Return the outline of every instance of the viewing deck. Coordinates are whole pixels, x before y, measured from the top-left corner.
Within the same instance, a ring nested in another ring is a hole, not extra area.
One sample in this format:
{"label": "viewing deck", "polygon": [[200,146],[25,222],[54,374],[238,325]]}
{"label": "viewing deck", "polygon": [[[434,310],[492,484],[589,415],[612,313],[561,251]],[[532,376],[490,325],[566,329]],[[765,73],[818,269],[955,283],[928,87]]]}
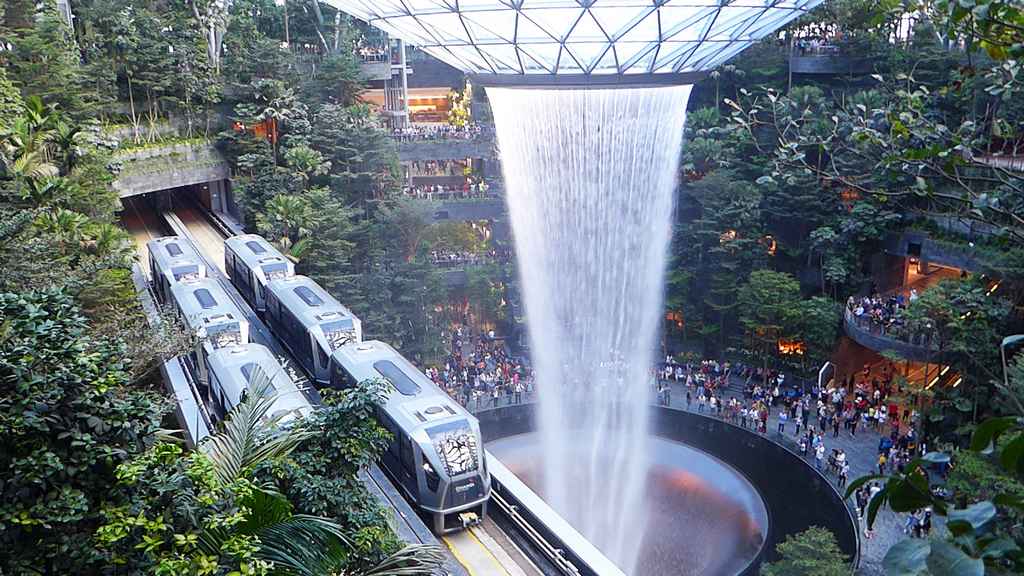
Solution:
{"label": "viewing deck", "polygon": [[892,352],[907,360],[932,363],[937,361],[942,355],[939,343],[926,334],[917,334],[909,332],[903,327],[889,328],[866,317],[858,317],[847,309],[844,314],[844,328],[847,335],[853,340],[864,347],[877,352]]}

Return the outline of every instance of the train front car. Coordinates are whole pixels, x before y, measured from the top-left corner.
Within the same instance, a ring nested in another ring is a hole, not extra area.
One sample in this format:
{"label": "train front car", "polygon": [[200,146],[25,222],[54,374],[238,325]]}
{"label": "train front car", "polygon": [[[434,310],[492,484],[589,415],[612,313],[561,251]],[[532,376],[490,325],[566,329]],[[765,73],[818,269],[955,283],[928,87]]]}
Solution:
{"label": "train front car", "polygon": [[478,421],[440,389],[433,382],[389,345],[378,340],[344,345],[333,352],[331,363],[331,387],[346,388],[367,380],[383,380],[388,384],[384,401],[377,412],[379,420],[392,436],[392,441],[381,460],[382,466],[438,534],[455,531],[482,520],[490,494],[490,480]]}
{"label": "train front car", "polygon": [[171,297],[171,287],[177,283],[196,280],[207,277],[206,267],[198,251],[189,239],[179,236],[168,236],[154,239],[146,242],[152,283],[160,303],[166,303]]}

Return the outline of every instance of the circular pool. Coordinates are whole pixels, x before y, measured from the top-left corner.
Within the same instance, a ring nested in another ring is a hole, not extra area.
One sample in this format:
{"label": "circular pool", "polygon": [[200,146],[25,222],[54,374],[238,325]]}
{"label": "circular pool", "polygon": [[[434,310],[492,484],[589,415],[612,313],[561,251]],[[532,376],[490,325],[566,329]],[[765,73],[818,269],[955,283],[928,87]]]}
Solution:
{"label": "circular pool", "polygon": [[[651,464],[646,482],[643,515],[645,527],[630,526],[624,520],[622,530],[643,530],[637,572],[629,576],[661,576],[669,574],[688,576],[732,576],[745,570],[763,546],[768,528],[768,512],[761,495],[745,477],[731,466],[700,450],[674,440],[653,436],[647,441]],[[543,498],[539,435],[529,432],[502,437],[488,442],[486,449]]]}

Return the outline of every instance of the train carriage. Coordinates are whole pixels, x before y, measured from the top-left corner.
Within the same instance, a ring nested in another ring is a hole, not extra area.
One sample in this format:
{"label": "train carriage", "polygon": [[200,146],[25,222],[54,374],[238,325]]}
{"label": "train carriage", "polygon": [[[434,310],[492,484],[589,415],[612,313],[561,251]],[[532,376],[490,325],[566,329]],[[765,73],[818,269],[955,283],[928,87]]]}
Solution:
{"label": "train carriage", "polygon": [[255,234],[246,234],[228,238],[225,242],[225,268],[233,284],[256,311],[261,313],[266,310],[266,288],[270,281],[295,276],[294,264],[265,239]]}
{"label": "train carriage", "polygon": [[205,356],[218,349],[247,344],[249,335],[249,323],[218,282],[208,277],[176,284],[171,287],[171,298],[184,322],[191,332],[201,344],[191,356],[194,366],[198,369],[201,380],[207,381],[207,375],[205,371]]}
{"label": "train carriage", "polygon": [[180,282],[201,279],[207,276],[206,266],[197,249],[189,239],[179,236],[169,236],[153,239],[146,243],[153,285],[154,290],[160,302],[165,303],[169,301],[171,287]]}
{"label": "train carriage", "polygon": [[359,342],[362,338],[361,321],[348,309],[331,296],[315,282],[307,277],[299,275],[270,281],[267,285],[267,307],[265,316],[276,335],[317,383],[325,385],[329,382],[329,361],[331,353],[340,346],[352,342]]}
{"label": "train carriage", "polygon": [[248,393],[254,383],[254,379],[259,372],[265,373],[269,386],[269,391],[277,395],[267,415],[268,418],[277,418],[279,424],[288,424],[298,418],[308,416],[312,411],[312,406],[268,348],[262,345],[250,343],[248,344],[217,349],[208,354],[205,361],[208,372],[211,391],[219,406],[227,413],[241,402],[244,394]]}
{"label": "train carriage", "polygon": [[385,400],[378,410],[378,419],[392,435],[392,441],[381,460],[382,466],[411,501],[429,517],[435,533],[442,534],[458,530],[484,517],[490,492],[490,480],[478,421],[440,389],[426,376],[388,344],[376,340],[343,345],[331,355],[331,387],[344,388],[369,379],[382,379],[390,384]]}

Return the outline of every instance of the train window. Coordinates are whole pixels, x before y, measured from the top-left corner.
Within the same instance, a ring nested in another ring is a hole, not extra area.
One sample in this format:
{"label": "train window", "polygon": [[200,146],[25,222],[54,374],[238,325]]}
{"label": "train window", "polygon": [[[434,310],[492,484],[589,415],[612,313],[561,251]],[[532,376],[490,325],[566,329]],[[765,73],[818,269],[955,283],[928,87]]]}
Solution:
{"label": "train window", "polygon": [[167,243],[166,246],[166,250],[169,255],[173,257],[181,256],[183,253],[181,249],[177,243]]}
{"label": "train window", "polygon": [[314,292],[308,286],[301,286],[294,288],[294,292],[309,306],[320,306],[324,304],[324,301]]}
{"label": "train window", "polygon": [[402,394],[408,396],[414,396],[420,392],[421,388],[395,364],[388,360],[380,360],[374,363],[374,369],[384,377],[397,390]]}
{"label": "train window", "polygon": [[262,254],[266,252],[266,249],[259,243],[255,241],[247,241],[246,246],[255,254]]}
{"label": "train window", "polygon": [[218,304],[210,292],[204,288],[194,291],[194,296],[203,309],[208,309],[213,308]]}
{"label": "train window", "polygon": [[477,470],[478,466],[478,449],[476,435],[465,420],[442,424],[426,430],[436,452],[440,456],[449,476],[455,476]]}
{"label": "train window", "polygon": [[316,345],[316,346],[321,368],[328,368],[329,357],[327,353],[323,349],[320,345]]}
{"label": "train window", "polygon": [[287,277],[287,263],[273,263],[260,266],[268,280],[272,280]]}

